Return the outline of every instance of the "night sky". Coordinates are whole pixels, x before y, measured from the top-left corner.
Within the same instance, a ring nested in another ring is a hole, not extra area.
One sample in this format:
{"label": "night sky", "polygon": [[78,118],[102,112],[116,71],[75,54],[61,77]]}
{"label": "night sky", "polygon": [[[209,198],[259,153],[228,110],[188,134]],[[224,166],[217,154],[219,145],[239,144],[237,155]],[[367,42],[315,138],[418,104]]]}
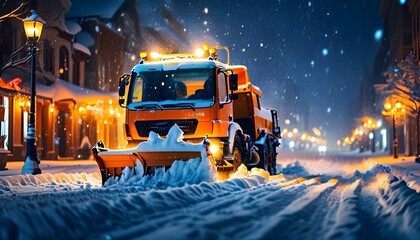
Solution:
{"label": "night sky", "polygon": [[[306,126],[309,131],[314,127],[321,129],[332,147],[337,140],[349,134],[357,116],[360,107],[359,96],[361,79],[370,73],[372,66],[372,61],[380,41],[380,31],[383,27],[383,21],[379,16],[380,0],[328,0],[302,1],[298,0],[230,1],[219,0],[205,1],[157,1],[153,2],[142,0],[140,4],[142,22],[165,32],[165,23],[158,11],[161,4],[170,9],[185,26],[185,30],[194,45],[199,46],[204,42],[226,46],[231,49],[231,63],[246,65],[252,81],[264,91],[263,105],[276,107],[280,113],[280,119],[284,128],[284,119],[296,120],[293,115],[307,116],[309,120]],[[298,119],[302,122],[302,116]]]}
{"label": "night sky", "polygon": [[[313,127],[319,128],[331,146],[335,146],[335,142],[349,134],[354,126],[360,106],[360,80],[371,72],[374,55],[380,43],[383,21],[379,16],[380,0],[268,0],[261,1],[233,0],[200,0],[192,1],[170,0],[139,0],[140,21],[143,26],[152,27],[176,38],[176,34],[172,32],[161,11],[163,5],[182,23],[182,30],[189,40],[184,46],[182,50],[190,52],[204,43],[226,46],[231,50],[231,63],[246,65],[253,83],[263,90],[263,106],[278,108],[281,127],[285,127],[284,120],[289,119],[294,123],[299,119],[299,128],[305,127],[310,133]],[[78,6],[90,8],[89,2],[74,0],[74,2],[83,2]]]}

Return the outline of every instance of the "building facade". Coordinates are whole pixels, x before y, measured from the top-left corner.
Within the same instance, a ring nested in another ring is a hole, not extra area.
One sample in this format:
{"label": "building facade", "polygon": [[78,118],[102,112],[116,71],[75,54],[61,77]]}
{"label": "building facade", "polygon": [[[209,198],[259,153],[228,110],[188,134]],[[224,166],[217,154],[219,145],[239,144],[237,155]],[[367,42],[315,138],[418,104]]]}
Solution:
{"label": "building facade", "polygon": [[[39,16],[46,21],[40,41],[37,43],[36,74],[37,85],[36,110],[36,128],[38,153],[41,159],[73,158],[82,144],[88,140],[90,145],[101,139],[109,146],[115,148],[123,145],[121,132],[117,129],[122,123],[124,113],[119,109],[116,90],[118,81],[118,66],[111,64],[104,66],[99,64],[100,68],[113,73],[112,77],[106,73],[97,74],[102,78],[92,78],[89,66],[90,62],[111,62],[115,59],[122,59],[123,54],[121,42],[113,42],[113,52],[105,51],[110,38],[119,40],[124,39],[119,34],[105,28],[101,30],[108,39],[102,38],[94,39],[95,46],[102,46],[102,50],[92,49],[77,40],[76,35],[82,31],[82,27],[74,21],[65,20],[65,13],[71,9],[71,2],[67,0],[40,0],[31,2],[20,9],[23,18],[27,17],[32,9],[36,10]],[[8,152],[7,156],[8,160],[23,160],[25,156],[30,90],[30,64],[28,63],[4,69],[1,76],[3,84],[0,80],[0,110],[1,136],[3,147]],[[13,53],[26,43],[22,22],[15,18],[10,18],[0,23],[0,67],[5,66]],[[8,1],[4,11],[11,11],[20,5],[22,1]],[[28,52],[25,47],[19,54],[17,58],[24,58]]]}
{"label": "building facade", "polygon": [[[377,51],[374,62],[372,75],[364,79],[361,90],[363,102],[362,108],[366,112],[372,112],[381,113],[384,109],[384,96],[380,91],[375,94],[375,85],[377,89],[382,85],[387,83],[384,74],[391,66],[396,66],[408,56],[410,52],[414,52],[417,64],[419,64],[420,56],[420,1],[416,0],[408,1],[403,4],[399,1],[387,0],[382,0],[380,10],[380,16],[384,19],[383,36],[382,41]],[[396,136],[398,143],[398,153],[406,155],[413,155],[417,153],[416,149],[418,132],[416,125],[417,120],[414,113],[401,115],[396,117]],[[387,129],[387,133],[388,139],[387,144],[388,148],[392,153],[393,136],[392,117],[384,117],[384,122]]]}

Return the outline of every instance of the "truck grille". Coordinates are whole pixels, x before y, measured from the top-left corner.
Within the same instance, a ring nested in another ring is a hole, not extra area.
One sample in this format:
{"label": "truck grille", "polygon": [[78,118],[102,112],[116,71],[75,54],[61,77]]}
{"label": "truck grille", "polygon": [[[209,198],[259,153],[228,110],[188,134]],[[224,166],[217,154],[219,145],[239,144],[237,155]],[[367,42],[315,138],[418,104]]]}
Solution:
{"label": "truck grille", "polygon": [[142,137],[146,137],[148,136],[150,131],[157,133],[161,136],[166,136],[168,133],[171,127],[175,124],[177,124],[180,129],[184,132],[184,135],[191,135],[195,133],[197,127],[198,121],[197,119],[191,119],[187,120],[172,120],[150,121],[136,121],[135,124],[137,130],[139,135]]}

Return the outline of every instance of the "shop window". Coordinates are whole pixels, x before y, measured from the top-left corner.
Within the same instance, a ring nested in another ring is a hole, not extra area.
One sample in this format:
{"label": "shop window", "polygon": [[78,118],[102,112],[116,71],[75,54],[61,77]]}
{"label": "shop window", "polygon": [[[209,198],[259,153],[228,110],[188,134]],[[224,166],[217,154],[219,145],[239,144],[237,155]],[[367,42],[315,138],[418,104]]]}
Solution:
{"label": "shop window", "polygon": [[63,46],[62,46],[59,51],[59,75],[60,79],[67,81],[69,81],[68,77],[69,55],[68,50]]}
{"label": "shop window", "polygon": [[23,138],[26,143],[26,139],[28,132],[28,124],[29,116],[28,111],[23,111],[22,124],[22,128]]}
{"label": "shop window", "polygon": [[8,145],[9,133],[9,101],[8,97],[0,97],[0,144],[0,148],[2,148],[9,149]]}

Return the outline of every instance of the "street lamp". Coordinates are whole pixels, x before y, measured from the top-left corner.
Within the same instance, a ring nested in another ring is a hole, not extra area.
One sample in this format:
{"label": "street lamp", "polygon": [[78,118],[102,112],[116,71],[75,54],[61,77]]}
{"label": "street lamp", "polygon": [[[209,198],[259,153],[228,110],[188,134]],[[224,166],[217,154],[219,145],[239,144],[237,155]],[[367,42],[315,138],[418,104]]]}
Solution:
{"label": "street lamp", "polygon": [[33,9],[30,16],[22,20],[27,38],[31,49],[31,82],[30,105],[30,111],[29,115],[30,119],[28,124],[28,128],[26,140],[27,143],[26,154],[24,165],[22,168],[22,174],[40,174],[42,170],[38,167],[40,162],[37,155],[36,143],[35,120],[35,108],[36,100],[35,102],[36,92],[36,80],[35,76],[36,66],[36,43],[39,41],[45,21],[40,18],[36,12]]}
{"label": "street lamp", "polygon": [[401,102],[398,101],[393,104],[390,102],[386,102],[384,105],[385,111],[382,112],[383,116],[392,116],[393,132],[393,156],[394,158],[398,158],[398,141],[396,135],[395,116],[405,112],[405,110]]}

